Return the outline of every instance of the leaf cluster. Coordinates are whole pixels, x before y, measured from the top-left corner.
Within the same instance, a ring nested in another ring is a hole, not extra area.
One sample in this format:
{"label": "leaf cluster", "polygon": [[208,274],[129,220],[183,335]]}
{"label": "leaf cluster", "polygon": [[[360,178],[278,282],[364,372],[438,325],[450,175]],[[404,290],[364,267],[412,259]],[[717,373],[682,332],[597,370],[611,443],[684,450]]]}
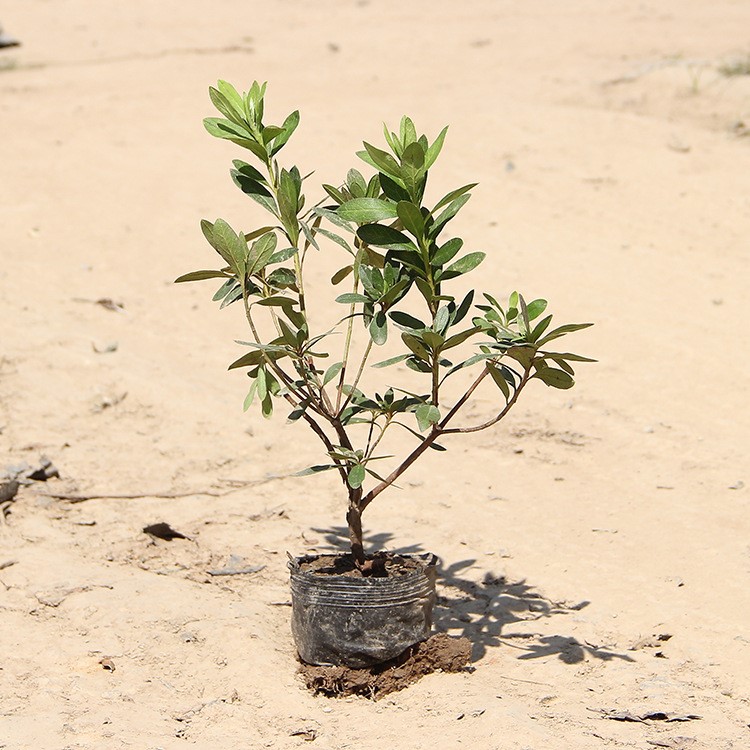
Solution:
{"label": "leaf cluster", "polygon": [[[184,274],[177,282],[222,279],[214,298],[223,307],[242,300],[252,340],[240,342],[247,350],[229,366],[246,370],[251,382],[244,408],[258,400],[263,416],[272,416],[274,402],[282,398],[291,405],[290,420],[304,419],[324,443],[330,462],[307,471],[338,470],[349,494],[350,505],[360,511],[381,491],[393,483],[426,448],[443,449],[436,439],[442,435],[484,429],[504,417],[528,382],[536,379],[553,388],[566,389],[574,385],[572,363],[594,361],[579,355],[548,350],[550,342],[590,324],[552,326],[545,299],[526,300],[514,291],[503,305],[491,293],[471,291],[459,298],[450,292],[451,282],[475,270],[485,258],[484,251],[463,252],[463,239],[448,236],[449,225],[470,199],[475,182],[460,186],[433,202],[428,199],[429,173],[442,151],[447,131],[445,127],[431,143],[405,115],[397,132],[384,127],[384,148],[366,142],[357,156],[375,172],[368,178],[353,168],[339,185],[323,185],[324,198],[307,209],[302,172],[295,166],[283,168],[276,157],[299,125],[299,112],[293,112],[278,126],[264,123],[265,84],[254,83],[244,95],[222,80],[208,91],[221,116],[205,119],[207,132],[249,150],[257,165],[235,159],[230,176],[239,189],[271,215],[271,222],[247,232],[236,231],[221,219],[201,222],[203,234],[220,259],[219,268]],[[343,315],[333,331],[311,332],[305,286],[307,256],[322,249],[342,251],[346,261],[331,279],[332,287],[347,282],[350,288],[334,297]],[[406,429],[418,439],[417,447],[386,478],[379,475],[370,464],[387,456],[375,455],[378,444],[393,425]],[[497,416],[483,424],[454,427],[452,421],[486,376],[500,391]],[[404,391],[384,375],[384,391],[368,395],[361,390],[360,379],[367,366],[383,370],[399,363],[424,376],[425,388],[418,393]],[[469,390],[451,406],[442,404],[443,384],[455,372],[474,367],[477,376]],[[371,352],[394,336],[401,352],[373,364],[369,360]],[[275,335],[263,337],[255,316],[267,314]],[[357,335],[365,336],[364,354],[356,361],[353,342]],[[369,475],[377,484],[365,495],[363,484]],[[335,361],[326,367],[319,362],[327,357]]]}

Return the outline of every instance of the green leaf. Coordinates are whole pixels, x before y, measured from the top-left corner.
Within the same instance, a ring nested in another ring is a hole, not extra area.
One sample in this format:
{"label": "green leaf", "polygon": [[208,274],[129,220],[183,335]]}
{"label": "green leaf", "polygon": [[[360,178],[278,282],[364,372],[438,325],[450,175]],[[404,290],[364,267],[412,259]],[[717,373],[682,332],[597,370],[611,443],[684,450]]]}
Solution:
{"label": "green leaf", "polygon": [[361,224],[378,221],[385,219],[392,219],[397,217],[397,209],[395,204],[376,198],[371,198],[363,197],[361,198],[355,198],[344,203],[338,208],[337,213],[340,218],[347,221],[352,221]]}
{"label": "green leaf", "polygon": [[292,307],[296,304],[295,300],[289,297],[276,296],[272,296],[258,300],[255,304],[262,306]]}
{"label": "green leaf", "polygon": [[555,329],[538,342],[536,343],[540,347],[547,343],[568,333],[584,329],[592,326],[594,323],[585,323],[581,324],[570,324],[561,326]]}
{"label": "green leaf", "polygon": [[384,368],[402,361],[413,355],[409,354],[402,354],[382,361],[371,365],[374,368]]}
{"label": "green leaf", "polygon": [[278,216],[277,206],[269,190],[256,179],[247,174],[247,170],[244,166],[241,170],[231,170],[230,173],[235,184],[247,195],[258,203],[275,216]]}
{"label": "green leaf", "polygon": [[244,111],[241,100],[237,101],[228,99],[225,95],[215,88],[209,86],[209,95],[211,100],[214,105],[225,117],[244,128]]}
{"label": "green leaf", "polygon": [[401,335],[402,340],[411,351],[420,359],[424,361],[429,361],[430,357],[429,353],[423,344],[418,338],[411,334],[404,332]]}
{"label": "green leaf", "polygon": [[274,139],[271,150],[271,155],[275,155],[287,142],[299,124],[300,118],[299,111],[293,111],[286,119],[282,125],[281,130],[282,132]]}
{"label": "green leaf", "polygon": [[257,147],[258,145],[253,135],[244,124],[238,124],[228,119],[222,118],[210,117],[203,120],[204,128],[212,135],[224,139],[230,140],[244,146],[249,142],[253,143]]}
{"label": "green leaf", "polygon": [[527,309],[528,317],[530,321],[535,319],[544,312],[548,304],[546,300],[542,299],[536,299],[526,305]]}
{"label": "green leaf", "polygon": [[542,380],[546,385],[560,389],[568,389],[574,386],[574,379],[566,372],[555,368],[547,367],[538,371],[533,377]]}
{"label": "green leaf", "polygon": [[253,380],[250,387],[247,395],[244,400],[243,405],[243,411],[247,411],[253,403],[255,396],[257,392],[257,381]]}
{"label": "green leaf", "polygon": [[353,489],[358,489],[362,484],[366,475],[365,467],[361,464],[355,464],[349,471],[347,478],[348,485]]}
{"label": "green leaf", "polygon": [[457,308],[452,320],[452,325],[459,323],[468,313],[471,307],[474,295],[474,291],[470,290]]}
{"label": "green leaf", "polygon": [[508,383],[503,375],[501,370],[491,362],[487,362],[486,365],[492,379],[502,392],[507,402],[510,397],[510,389]]}
{"label": "green leaf", "polygon": [[391,318],[399,327],[411,330],[416,330],[420,331],[426,329],[427,325],[420,320],[402,311],[393,311],[389,313]]}
{"label": "green leaf", "polygon": [[282,168],[279,179],[279,188],[277,196],[279,207],[280,217],[289,237],[291,244],[296,246],[299,236],[299,226],[297,216],[299,205],[301,182],[295,168],[290,172]]}
{"label": "green leaf", "polygon": [[426,362],[413,356],[407,359],[405,363],[408,368],[421,373],[431,373],[432,369],[430,365]]}
{"label": "green leaf", "polygon": [[230,103],[238,112],[243,112],[243,102],[242,97],[233,85],[223,80],[218,80],[217,85],[218,90]]}
{"label": "green leaf", "polygon": [[251,276],[260,272],[268,265],[274,253],[277,243],[277,238],[275,234],[271,233],[264,235],[253,243],[249,251],[247,258],[247,275]]}
{"label": "green leaf", "polygon": [[458,212],[466,203],[472,195],[465,194],[452,201],[436,219],[430,230],[430,237],[437,237],[444,227]]}
{"label": "green leaf", "polygon": [[409,202],[410,198],[409,193],[400,185],[392,179],[386,175],[382,174],[380,176],[380,184],[383,192],[387,197],[396,202],[405,200]]}
{"label": "green leaf", "polygon": [[421,332],[420,336],[425,343],[434,351],[437,352],[442,346],[444,342],[443,336],[429,329]]}
{"label": "green leaf", "polygon": [[432,425],[437,424],[440,420],[440,411],[436,406],[429,404],[422,404],[415,409],[415,414],[420,431],[424,432]]}
{"label": "green leaf", "polygon": [[337,285],[347,277],[353,270],[352,264],[340,269],[332,276],[330,281],[332,285]]}
{"label": "green leaf", "polygon": [[371,302],[370,298],[364,295],[357,293],[345,293],[337,297],[335,301],[338,303],[347,304],[364,303]]}
{"label": "green leaf", "polygon": [[323,184],[322,187],[330,197],[340,205],[346,201],[347,197],[340,189],[328,184]]}
{"label": "green leaf", "polygon": [[376,300],[380,298],[384,291],[384,279],[382,274],[379,269],[362,265],[359,269],[359,277],[369,297]]}
{"label": "green leaf", "polygon": [[385,307],[390,307],[403,297],[411,284],[411,279],[407,278],[403,278],[388,290],[380,299],[381,304]]}
{"label": "green leaf", "polygon": [[307,476],[319,473],[333,469],[337,468],[335,464],[330,465],[315,465],[307,468],[291,475],[297,477]]}
{"label": "green leaf", "polygon": [[335,211],[324,208],[313,208],[314,213],[328,219],[332,223],[348,232],[353,234],[355,230],[354,229],[349,222],[344,221]]}
{"label": "green leaf", "polygon": [[445,195],[435,206],[432,211],[433,214],[441,208],[447,205],[464,194],[468,191],[475,187],[479,183],[472,183],[452,191]]}
{"label": "green leaf", "polygon": [[377,345],[383,345],[387,339],[387,319],[385,314],[381,309],[373,317],[369,326],[369,330],[372,341]]}
{"label": "green leaf", "polygon": [[439,333],[444,333],[450,321],[450,312],[447,306],[441,306],[436,313],[433,325],[434,330]]}
{"label": "green leaf", "polygon": [[[305,251],[309,246],[313,246],[316,250],[320,251],[320,248],[315,237],[315,232],[317,231],[317,227],[310,227],[305,221],[301,220],[298,223],[299,228],[301,228],[306,240],[304,247]],[[315,221],[320,222],[319,218]]]}
{"label": "green leaf", "polygon": [[221,118],[205,118],[203,122],[206,130],[213,136],[231,141],[249,150],[260,159],[265,162],[268,156],[267,152],[264,146],[256,141],[253,135],[244,127],[238,125],[227,119]]}
{"label": "green leaf", "polygon": [[353,254],[353,250],[347,241],[338,235],[324,228],[318,227],[316,231],[320,234],[326,237],[334,242],[351,254]]}
{"label": "green leaf", "polygon": [[[557,364],[559,368],[563,370],[572,376],[574,375],[574,369],[569,363],[562,359],[553,357],[548,358]],[[545,359],[538,358],[535,362],[535,365],[539,368],[547,366]]]}
{"label": "green leaf", "polygon": [[357,198],[360,197],[365,197],[367,190],[367,184],[359,171],[355,169],[350,169],[347,174],[347,178],[346,183],[353,197]]}
{"label": "green leaf", "polygon": [[305,407],[297,407],[291,411],[287,417],[288,422],[294,422],[298,420],[305,415]]}
{"label": "green leaf", "polygon": [[379,224],[366,224],[357,229],[357,235],[361,240],[367,244],[390,249],[403,249],[416,250],[416,246],[410,241],[408,237],[394,228]]}
{"label": "green leaf", "polygon": [[[272,271],[266,278],[266,283],[272,288],[276,290],[288,289],[291,288],[296,290],[296,276],[294,270],[287,268],[279,268]],[[269,265],[273,262],[273,255],[269,261]],[[290,312],[287,308],[286,313]]]}
{"label": "green leaf", "polygon": [[250,164],[240,159],[234,159],[232,162],[235,172],[236,171],[246,178],[253,180],[263,185],[268,185],[267,181],[264,175],[256,168]]}
{"label": "green leaf", "polygon": [[270,419],[273,414],[273,399],[270,393],[267,393],[265,398],[262,400],[261,404],[262,416],[266,419]]}
{"label": "green leaf", "polygon": [[248,250],[244,235],[235,233],[228,223],[221,219],[218,219],[213,225],[213,234],[214,246],[217,251],[228,263],[235,272],[238,277],[244,278],[245,273]]}
{"label": "green leaf", "polygon": [[552,358],[571,361],[586,362],[597,362],[597,360],[589,358],[584,356],[571,353],[546,353],[546,352],[541,355],[545,358]]}
{"label": "green leaf", "polygon": [[431,261],[431,265],[435,267],[439,267],[452,260],[459,251],[463,245],[463,240],[459,238],[453,238],[440,247],[434,255]]}
{"label": "green leaf", "polygon": [[507,350],[505,354],[519,362],[525,369],[528,369],[533,361],[536,351],[534,347],[528,346],[514,346]]}
{"label": "green leaf", "polygon": [[274,230],[274,227],[270,226],[265,226],[248,233],[244,233],[245,240],[249,242],[270,232]]}
{"label": "green leaf", "polygon": [[441,275],[441,281],[450,278],[462,275],[469,272],[478,266],[485,258],[486,254],[482,252],[473,252],[464,256],[446,268]]}
{"label": "green leaf", "polygon": [[280,127],[271,125],[263,126],[261,135],[262,141],[266,146],[277,136],[283,131]]}
{"label": "green leaf", "polygon": [[226,278],[229,276],[225,273],[220,271],[204,270],[196,271],[185,274],[177,278],[174,283],[178,283],[203,280],[213,278]]}
{"label": "green leaf", "polygon": [[332,380],[339,374],[343,367],[343,362],[337,362],[330,366],[326,371],[323,378],[322,384],[324,386]]}
{"label": "green leaf", "polygon": [[410,232],[420,241],[424,237],[425,222],[419,207],[412,203],[407,201],[400,201],[397,206],[397,212],[398,216],[406,230]]}
{"label": "green leaf", "polygon": [[222,285],[212,297],[212,301],[220,301],[228,295],[232,289],[239,288],[241,292],[241,287],[237,281],[233,277],[224,282]]}
{"label": "green leaf", "polygon": [[434,142],[428,147],[425,159],[425,169],[429,169],[433,165],[441,151],[448,129],[447,125],[440,133]]}
{"label": "green leaf", "polygon": [[228,370],[237,369],[243,367],[255,366],[261,363],[264,358],[264,353],[260,350],[255,350],[245,354],[229,365]]}
{"label": "green leaf", "polygon": [[539,322],[534,328],[531,332],[528,337],[531,342],[536,342],[549,326],[553,317],[552,315],[548,315]]}
{"label": "green leaf", "polygon": [[442,348],[443,351],[454,347],[462,343],[480,330],[478,327],[473,327],[448,338]]}
{"label": "green leaf", "polygon": [[398,137],[395,133],[390,132],[385,122],[383,126],[384,130],[384,135],[385,139],[389,146],[398,157],[402,151],[402,147]]}
{"label": "green leaf", "polygon": [[298,251],[298,249],[293,247],[288,247],[281,250],[274,252],[269,261],[269,264],[275,264],[283,262],[294,256]]}
{"label": "green leaf", "polygon": [[408,192],[416,201],[419,197],[421,179],[425,172],[424,166],[425,162],[425,154],[421,145],[417,142],[413,142],[405,148],[401,158],[401,166],[400,175]]}
{"label": "green leaf", "polygon": [[413,122],[410,117],[404,115],[400,122],[400,140],[404,147],[406,147],[417,140],[416,129]]}
{"label": "green leaf", "polygon": [[256,378],[257,388],[258,395],[261,401],[265,400],[268,394],[266,371],[264,367],[260,367]]}
{"label": "green leaf", "polygon": [[[365,153],[369,158],[364,160],[373,165],[382,172],[391,177],[397,180],[401,180],[401,171],[399,165],[390,154],[365,142]],[[358,156],[363,159],[362,152],[358,152]]]}

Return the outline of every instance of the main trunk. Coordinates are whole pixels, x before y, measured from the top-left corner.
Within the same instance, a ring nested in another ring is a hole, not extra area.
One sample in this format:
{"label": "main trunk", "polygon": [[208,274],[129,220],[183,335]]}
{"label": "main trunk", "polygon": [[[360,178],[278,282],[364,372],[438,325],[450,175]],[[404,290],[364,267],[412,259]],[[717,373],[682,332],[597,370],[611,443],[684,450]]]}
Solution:
{"label": "main trunk", "polygon": [[357,565],[361,570],[365,563],[365,557],[363,543],[363,537],[361,517],[361,512],[357,503],[350,500],[350,503],[346,518],[349,530],[349,537],[351,545],[351,553]]}

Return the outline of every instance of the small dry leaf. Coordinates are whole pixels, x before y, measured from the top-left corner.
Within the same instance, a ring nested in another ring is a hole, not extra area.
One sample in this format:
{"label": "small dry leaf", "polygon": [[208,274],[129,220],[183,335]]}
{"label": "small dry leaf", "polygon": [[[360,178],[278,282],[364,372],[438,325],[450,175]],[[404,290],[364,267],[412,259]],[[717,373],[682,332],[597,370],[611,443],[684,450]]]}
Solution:
{"label": "small dry leaf", "polygon": [[634,651],[646,648],[660,648],[664,642],[668,641],[672,638],[671,634],[657,634],[646,637],[639,640],[630,647],[630,650]]}
{"label": "small dry leaf", "polygon": [[661,740],[647,740],[648,744],[658,747],[671,748],[674,750],[682,750],[691,746],[697,742],[697,739],[693,737],[677,736],[672,738]]}
{"label": "small dry leaf", "polygon": [[289,736],[297,737],[301,737],[305,741],[314,741],[317,737],[317,732],[315,729],[309,728],[307,729],[301,729],[291,732]]}
{"label": "small dry leaf", "polygon": [[173,528],[166,522],[161,522],[150,525],[143,528],[143,532],[149,535],[163,540],[170,541],[174,539],[187,539],[189,538]]}
{"label": "small dry leaf", "polygon": [[663,711],[653,711],[640,714],[634,714],[626,711],[624,712],[603,709],[597,712],[602,714],[604,718],[618,721],[629,722],[637,722],[644,723],[648,721],[683,722],[694,720],[699,720],[703,717],[695,714],[680,714]]}
{"label": "small dry leaf", "polygon": [[110,298],[100,298],[95,301],[95,303],[108,310],[119,312],[123,312],[125,308],[123,302],[115,301]]}

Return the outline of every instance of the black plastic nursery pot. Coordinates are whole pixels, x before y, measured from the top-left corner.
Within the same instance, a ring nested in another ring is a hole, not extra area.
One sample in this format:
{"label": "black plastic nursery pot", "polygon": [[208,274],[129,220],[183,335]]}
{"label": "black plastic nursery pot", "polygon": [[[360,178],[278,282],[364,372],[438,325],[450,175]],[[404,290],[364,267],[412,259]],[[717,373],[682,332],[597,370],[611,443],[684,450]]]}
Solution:
{"label": "black plastic nursery pot", "polygon": [[[317,555],[301,557],[289,562],[292,603],[292,632],[300,658],[308,664],[347,666],[353,668],[370,667],[398,656],[411,646],[429,637],[432,624],[432,612],[435,602],[436,556],[428,555],[392,555],[389,560],[396,563],[394,571],[385,576],[369,576],[338,574],[335,565],[323,570],[312,570],[310,564],[319,559]],[[406,563],[399,569],[398,562]],[[340,561],[348,556],[339,556]]]}

